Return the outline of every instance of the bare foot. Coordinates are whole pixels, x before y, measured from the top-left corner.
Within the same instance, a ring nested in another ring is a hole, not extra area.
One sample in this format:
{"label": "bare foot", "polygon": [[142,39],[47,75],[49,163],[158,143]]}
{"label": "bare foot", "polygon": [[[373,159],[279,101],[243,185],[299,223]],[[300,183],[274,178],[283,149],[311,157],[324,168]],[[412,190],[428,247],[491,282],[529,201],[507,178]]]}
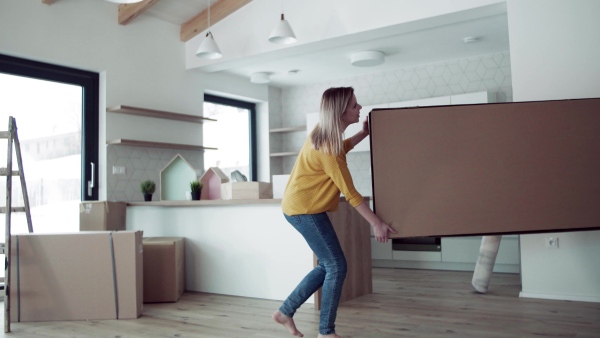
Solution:
{"label": "bare foot", "polygon": [[303,337],[303,335],[296,327],[293,318],[289,317],[288,317],[283,314],[278,310],[272,315],[273,320],[287,328],[292,335],[300,337]]}
{"label": "bare foot", "polygon": [[319,338],[342,338],[342,337],[334,333],[335,334],[323,335],[319,334],[318,337]]}

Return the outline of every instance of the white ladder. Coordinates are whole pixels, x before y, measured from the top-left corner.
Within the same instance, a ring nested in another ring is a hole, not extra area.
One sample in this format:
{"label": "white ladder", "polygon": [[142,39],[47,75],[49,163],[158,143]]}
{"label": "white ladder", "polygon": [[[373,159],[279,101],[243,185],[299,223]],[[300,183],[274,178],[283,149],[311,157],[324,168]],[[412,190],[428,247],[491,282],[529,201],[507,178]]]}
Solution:
{"label": "white ladder", "polygon": [[[0,168],[0,176],[7,176],[6,183],[6,207],[0,207],[0,213],[5,213],[5,243],[0,243],[0,254],[5,254],[4,300],[4,332],[10,332],[10,278],[11,262],[10,258],[11,254],[11,212],[25,212],[28,226],[28,232],[33,233],[29,202],[23,169],[21,151],[17,131],[16,121],[12,115],[9,119],[9,126],[8,131],[0,131],[0,138],[7,139],[7,168]],[[20,207],[12,207],[12,176],[19,176],[23,195],[24,206]],[[18,170],[12,171],[13,149],[14,145],[18,167]]]}

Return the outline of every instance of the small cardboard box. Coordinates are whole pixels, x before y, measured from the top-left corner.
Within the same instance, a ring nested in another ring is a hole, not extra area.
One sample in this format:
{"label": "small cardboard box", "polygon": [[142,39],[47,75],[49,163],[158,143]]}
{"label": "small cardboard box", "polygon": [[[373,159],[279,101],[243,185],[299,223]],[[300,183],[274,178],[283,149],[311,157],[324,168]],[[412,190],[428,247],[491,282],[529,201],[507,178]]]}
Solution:
{"label": "small cardboard box", "polygon": [[111,231],[126,230],[126,202],[94,201],[87,201],[80,204],[80,231]]}
{"label": "small cardboard box", "polygon": [[270,199],[273,197],[272,184],[267,182],[229,182],[221,184],[221,197],[223,200],[238,199]]}
{"label": "small cardboard box", "polygon": [[11,237],[11,268],[10,272],[11,322],[123,319],[134,319],[140,317],[142,310],[143,284],[143,260],[142,231],[131,231],[109,232],[103,231],[54,234],[19,234]]}
{"label": "small cardboard box", "polygon": [[185,290],[185,253],[184,238],[180,237],[150,237],[143,239],[144,251],[144,286],[143,299],[144,303],[169,302],[177,302]]}

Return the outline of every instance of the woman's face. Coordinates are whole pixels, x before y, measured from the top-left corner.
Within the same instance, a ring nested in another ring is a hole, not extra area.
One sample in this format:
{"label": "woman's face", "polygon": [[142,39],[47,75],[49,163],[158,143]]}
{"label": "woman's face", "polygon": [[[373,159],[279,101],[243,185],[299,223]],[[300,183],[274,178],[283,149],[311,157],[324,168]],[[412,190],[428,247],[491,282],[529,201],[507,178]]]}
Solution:
{"label": "woman's face", "polygon": [[361,105],[357,103],[357,99],[356,98],[354,94],[348,106],[345,111],[342,115],[341,119],[344,124],[345,128],[351,124],[359,122]]}

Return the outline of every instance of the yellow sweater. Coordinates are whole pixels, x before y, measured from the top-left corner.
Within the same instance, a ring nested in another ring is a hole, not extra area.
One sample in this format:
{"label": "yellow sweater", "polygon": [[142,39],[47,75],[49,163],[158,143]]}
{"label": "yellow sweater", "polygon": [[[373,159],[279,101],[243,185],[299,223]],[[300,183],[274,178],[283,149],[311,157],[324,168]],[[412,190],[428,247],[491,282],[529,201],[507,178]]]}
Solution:
{"label": "yellow sweater", "polygon": [[337,210],[340,198],[340,191],[342,192],[350,204],[355,207],[363,202],[363,197],[358,193],[353,184],[352,178],[348,169],[346,159],[346,153],[353,148],[349,138],[344,141],[345,154],[338,156],[328,155],[313,148],[309,136],[303,146],[293,168],[283,196],[282,209],[285,214],[290,216],[302,214],[315,214],[327,211],[333,211]]}

